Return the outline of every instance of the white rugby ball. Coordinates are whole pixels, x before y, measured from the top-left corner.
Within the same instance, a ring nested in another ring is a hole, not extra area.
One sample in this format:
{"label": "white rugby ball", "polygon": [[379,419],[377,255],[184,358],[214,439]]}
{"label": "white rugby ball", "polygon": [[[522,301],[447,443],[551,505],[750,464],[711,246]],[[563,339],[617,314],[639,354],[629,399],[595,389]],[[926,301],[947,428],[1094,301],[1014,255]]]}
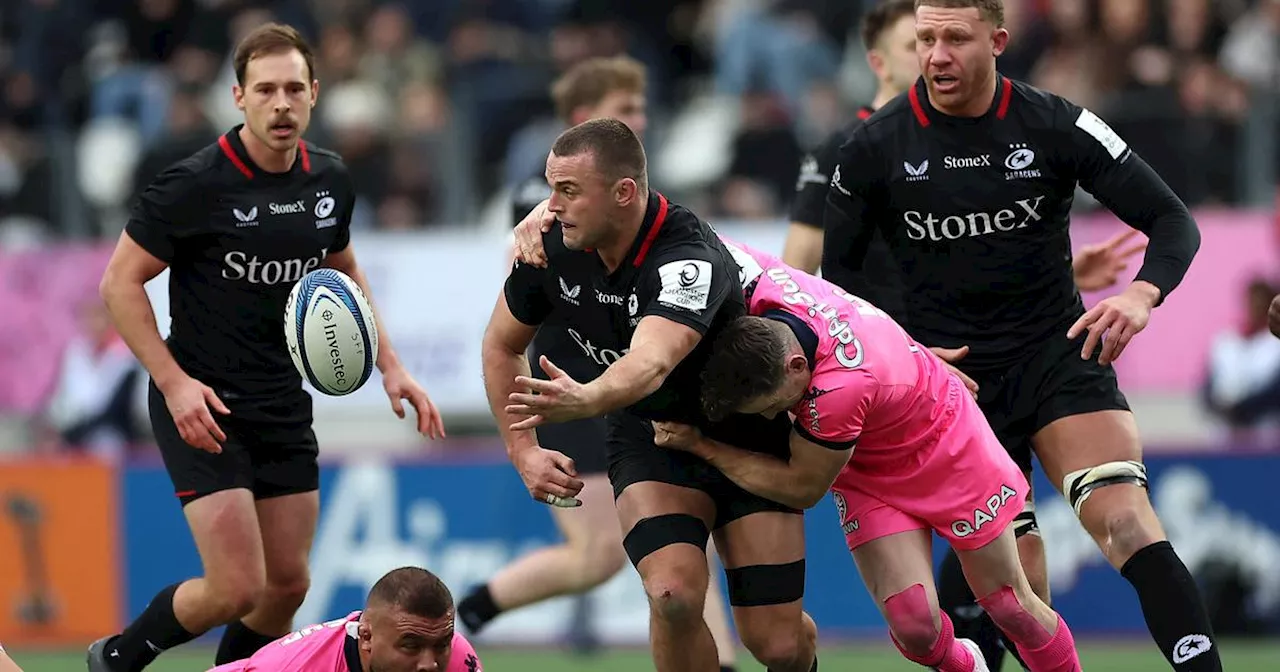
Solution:
{"label": "white rugby ball", "polygon": [[356,391],[368,380],[375,366],[378,347],[378,335],[372,309],[361,289],[350,277],[334,269],[323,268],[309,272],[295,284],[288,298],[284,318],[286,342],[292,361],[303,378],[318,391],[331,396],[343,396]]}

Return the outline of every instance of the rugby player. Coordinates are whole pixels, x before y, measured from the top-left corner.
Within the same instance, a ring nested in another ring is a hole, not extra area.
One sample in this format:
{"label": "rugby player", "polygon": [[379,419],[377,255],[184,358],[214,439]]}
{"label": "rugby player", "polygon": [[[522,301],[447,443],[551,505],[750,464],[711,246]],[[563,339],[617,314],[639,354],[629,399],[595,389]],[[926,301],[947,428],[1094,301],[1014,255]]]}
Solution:
{"label": "rugby player", "polygon": [[[1221,670],[1210,621],[1195,581],[1168,541],[1148,498],[1137,428],[1110,365],[1148,321],[1152,310],[1180,283],[1199,245],[1198,228],[1182,202],[1140,157],[1092,111],[998,74],[994,63],[1009,41],[1000,0],[916,0],[916,43],[923,75],[907,93],[881,108],[852,133],[833,172],[824,227],[823,276],[849,290],[849,272],[859,270],[872,230],[877,228],[900,266],[907,328],[917,341],[933,347],[960,349],[967,356],[954,363],[979,385],[979,403],[998,437],[1028,474],[1032,450],[1110,562],[1135,588],[1153,639],[1176,671]],[[1071,275],[1069,212],[1077,184],[1091,193],[1128,225],[1148,235],[1149,245],[1136,279],[1121,292],[1086,311]],[[1028,567],[1028,575],[1044,574],[1042,568]],[[1019,527],[1030,529],[1034,522],[1024,518]]]}
{"label": "rugby player", "polygon": [[[564,594],[583,594],[613,577],[626,562],[608,479],[605,452],[606,423],[602,416],[540,426],[536,431],[539,446],[567,455],[584,485],[577,497],[583,507],[552,507],[552,515],[566,542],[561,545],[539,549],[519,558],[463,598],[458,605],[458,617],[471,633],[477,633],[499,614]],[[626,56],[588,59],[571,68],[553,85],[551,93],[558,114],[567,128],[591,119],[612,117],[623,122],[642,138],[647,124],[645,100],[647,74],[644,65]],[[541,327],[535,334],[527,361],[536,362],[543,354],[563,368],[575,381],[590,382],[609,364],[600,351],[586,347],[578,331]],[[733,672],[736,653],[718,584],[713,582],[708,589],[704,615],[717,646],[721,672]],[[515,189],[513,225],[551,194],[545,175],[541,172]],[[540,367],[533,367],[534,375],[546,378]]]}
{"label": "rugby player", "polygon": [[[649,188],[644,151],[638,138],[621,121],[600,118],[573,127],[558,137],[547,160],[546,178],[554,190],[548,207],[558,221],[546,237],[547,266],[516,263],[495,308],[484,339],[483,358],[487,393],[510,456],[534,499],[558,506],[575,506],[583,484],[567,456],[538,446],[534,429],[540,425],[608,414],[607,457],[625,551],[642,578],[650,604],[650,632],[654,666],[660,671],[717,669],[716,649],[702,615],[710,576],[704,549],[712,531],[723,563],[740,638],[757,659],[771,670],[802,672],[816,668],[816,627],[800,606],[805,583],[802,512],[748,493],[695,457],[654,448],[651,420],[677,420],[696,425],[728,444],[785,454],[788,424],[742,415],[718,424],[705,423],[698,401],[698,375],[711,336],[745,309],[736,263],[705,221]],[[544,356],[539,361],[549,380],[530,377],[525,353],[538,327],[574,330],[611,365],[590,383],[578,383]]]}
{"label": "rugby player", "polygon": [[453,599],[447,586],[429,571],[415,567],[404,567],[390,571],[376,582],[370,592],[364,609],[325,623],[308,626],[270,643],[249,658],[213,668],[210,672],[481,672],[483,668],[473,647],[462,634],[455,631]]}
{"label": "rugby player", "polygon": [[1280,295],[1276,295],[1272,300],[1268,310],[1268,326],[1271,333],[1277,337],[1280,337]]}
{"label": "rugby player", "polygon": [[0,648],[0,672],[22,672],[22,670],[12,658],[7,653],[1,645]]}
{"label": "rugby player", "polygon": [[711,464],[749,492],[802,509],[813,507],[831,488],[849,548],[868,589],[889,624],[893,640],[907,660],[944,672],[969,672],[989,669],[975,642],[956,638],[949,617],[939,610],[932,579],[931,534],[935,530],[955,548],[984,609],[1011,638],[1032,672],[1081,670],[1067,624],[1034,594],[1020,565],[1011,525],[1030,492],[1024,475],[1000,445],[962,381],[938,357],[912,340],[888,315],[866,301],[768,256],[725,241],[741,265],[749,315],[735,320],[717,337],[702,377],[704,410],[713,421],[732,412],[794,418],[789,459],[745,451],[702,437],[694,427],[658,422],[656,444],[690,452]]}
{"label": "rugby player", "polygon": [[[311,49],[293,27],[267,23],[246,36],[233,54],[237,81],[232,93],[246,120],[202,150],[164,170],[140,195],[101,281],[101,292],[117,329],[151,377],[149,408],[155,438],[203,562],[204,576],[165,587],[122,633],[96,641],[87,652],[91,672],[141,671],[161,652],[190,640],[218,625],[228,624],[215,657],[219,664],[244,658],[288,631],[309,586],[308,559],[318,514],[318,448],[312,426],[312,403],[286,349],[282,317],[289,290],[305,273],[322,266],[338,269],[370,291],[349,242],[349,222],[356,197],[348,170],[335,153],[302,142],[318,92]],[[417,412],[420,433],[443,436],[440,415],[424,391],[400,363],[382,328],[377,363],[394,412],[404,418],[403,399]],[[144,284],[168,267],[172,335],[162,341]]]}

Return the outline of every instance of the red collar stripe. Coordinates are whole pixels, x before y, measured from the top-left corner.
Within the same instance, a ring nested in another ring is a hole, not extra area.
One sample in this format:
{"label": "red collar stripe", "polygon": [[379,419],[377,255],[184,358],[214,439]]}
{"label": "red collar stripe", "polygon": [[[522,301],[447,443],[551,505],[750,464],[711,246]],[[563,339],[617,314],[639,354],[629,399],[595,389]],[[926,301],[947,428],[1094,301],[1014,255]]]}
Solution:
{"label": "red collar stripe", "polygon": [[222,135],[218,140],[218,144],[223,153],[240,172],[248,179],[253,179],[254,175],[250,169],[235,152],[226,135]]}
{"label": "red collar stripe", "polygon": [[909,101],[915,116],[919,124],[923,127],[930,127],[930,121],[920,101],[918,91],[918,86],[913,85],[909,90]]}
{"label": "red collar stripe", "polygon": [[654,241],[658,235],[664,223],[668,213],[668,201],[662,194],[658,193],[659,205],[658,210],[653,223],[642,244],[633,262],[634,267],[640,267]]}
{"label": "red collar stripe", "polygon": [[1002,77],[1002,90],[1000,100],[997,111],[997,118],[1002,120],[1006,117],[1012,96],[1012,81],[1006,77]]}
{"label": "red collar stripe", "polygon": [[311,164],[308,150],[305,141],[299,141],[299,155],[302,165],[303,172],[311,172]]}
{"label": "red collar stripe", "polygon": [[870,117],[873,113],[872,109],[867,107],[863,107],[858,110],[857,118],[861,120],[865,120]]}

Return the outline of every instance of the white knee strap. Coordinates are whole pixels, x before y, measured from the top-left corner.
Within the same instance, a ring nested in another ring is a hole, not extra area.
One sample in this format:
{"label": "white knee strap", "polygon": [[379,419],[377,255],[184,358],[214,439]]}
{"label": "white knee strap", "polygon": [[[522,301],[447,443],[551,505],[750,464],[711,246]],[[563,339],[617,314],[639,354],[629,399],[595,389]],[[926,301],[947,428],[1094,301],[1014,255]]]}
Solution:
{"label": "white knee strap", "polygon": [[1116,461],[1072,472],[1064,476],[1062,491],[1079,518],[1082,506],[1094,490],[1114,484],[1131,484],[1146,488],[1148,484],[1146,467],[1138,461]]}

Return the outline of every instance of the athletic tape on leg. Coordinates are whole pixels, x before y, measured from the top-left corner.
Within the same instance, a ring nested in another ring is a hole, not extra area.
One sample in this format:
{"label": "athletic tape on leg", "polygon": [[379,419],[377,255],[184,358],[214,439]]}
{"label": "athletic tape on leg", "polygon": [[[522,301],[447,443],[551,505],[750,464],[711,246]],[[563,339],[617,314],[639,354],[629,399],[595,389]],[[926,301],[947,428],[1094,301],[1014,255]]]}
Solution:
{"label": "athletic tape on leg", "polygon": [[737,607],[765,606],[789,603],[803,598],[805,578],[805,559],[790,563],[774,565],[754,565],[725,570],[730,604]]}
{"label": "athletic tape on leg", "polygon": [[1029,496],[1025,501],[1023,511],[1016,516],[1012,524],[1016,538],[1026,535],[1041,536],[1035,512],[1035,501]]}
{"label": "athletic tape on leg", "polygon": [[633,565],[638,565],[641,560],[656,551],[669,545],[683,543],[696,546],[705,553],[707,543],[710,533],[705,523],[695,516],[684,514],[666,514],[643,519],[636,523],[623,539],[623,546]]}
{"label": "athletic tape on leg", "polygon": [[1078,517],[1081,515],[1082,506],[1095,489],[1117,484],[1131,484],[1146,488],[1148,484],[1146,467],[1138,461],[1117,461],[1105,463],[1094,467],[1073,471],[1064,477],[1062,490]]}

